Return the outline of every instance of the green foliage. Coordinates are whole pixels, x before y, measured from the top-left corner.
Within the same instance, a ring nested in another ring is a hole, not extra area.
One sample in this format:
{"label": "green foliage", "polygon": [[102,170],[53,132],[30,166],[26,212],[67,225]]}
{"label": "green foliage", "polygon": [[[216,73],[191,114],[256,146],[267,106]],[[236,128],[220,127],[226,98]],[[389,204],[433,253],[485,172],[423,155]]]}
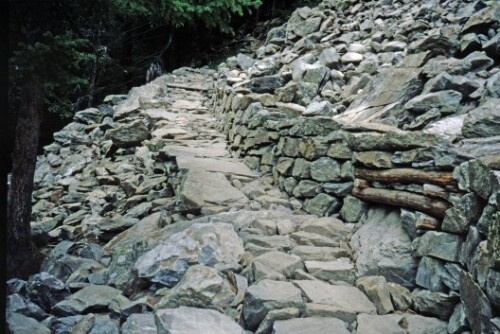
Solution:
{"label": "green foliage", "polygon": [[166,0],[109,0],[124,17],[139,19],[145,19],[149,21],[152,26],[167,25],[175,28],[182,27],[186,25],[201,25],[207,28],[219,30],[228,33],[233,33],[230,22],[233,15],[242,15],[261,5],[262,0]]}
{"label": "green foliage", "polygon": [[[158,43],[165,43],[169,32],[175,31],[181,27],[192,27],[194,31],[208,32],[212,30],[233,33],[230,25],[233,15],[244,15],[260,5],[262,0],[76,0],[24,0],[20,2],[12,0],[9,21],[10,45],[9,68],[10,76],[9,95],[12,101],[10,111],[15,113],[19,100],[19,92],[25,80],[39,80],[44,83],[47,109],[64,117],[70,117],[72,112],[91,105],[96,99],[102,98],[105,93],[125,92],[131,84],[143,83],[145,70],[158,55]],[[156,31],[162,32],[156,43],[151,43],[151,35]]]}
{"label": "green foliage", "polygon": [[[25,82],[32,81],[42,82],[46,93],[45,101],[49,111],[57,113],[64,117],[70,117],[71,99],[75,96],[70,92],[78,93],[85,90],[88,86],[88,79],[82,75],[87,65],[95,61],[96,55],[89,52],[88,40],[80,38],[69,32],[60,35],[56,35],[50,32],[45,32],[33,43],[19,43],[9,60],[9,70],[12,90],[19,90]],[[11,96],[17,97],[16,92],[11,92]]]}

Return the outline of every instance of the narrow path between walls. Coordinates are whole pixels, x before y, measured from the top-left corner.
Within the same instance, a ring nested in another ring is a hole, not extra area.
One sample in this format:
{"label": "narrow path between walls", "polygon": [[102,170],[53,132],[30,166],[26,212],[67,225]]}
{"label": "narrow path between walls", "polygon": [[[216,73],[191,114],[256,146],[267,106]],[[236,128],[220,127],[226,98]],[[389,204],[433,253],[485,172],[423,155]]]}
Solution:
{"label": "narrow path between walls", "polygon": [[[55,140],[39,158],[36,172],[33,214],[35,238],[48,255],[38,274],[25,281],[9,280],[8,323],[13,333],[164,333],[203,334],[268,333],[282,334],[367,333],[446,333],[447,322],[411,312],[412,294],[404,285],[387,282],[384,276],[358,276],[352,245],[370,235],[359,235],[354,226],[335,217],[317,217],[300,211],[301,204],[280,191],[267,176],[262,176],[228,153],[225,136],[217,131],[218,125],[211,112],[214,71],[183,68],[141,87],[134,88],[127,97],[109,96],[108,104],[76,113],[73,123],[54,135]],[[399,228],[399,216],[389,209],[375,208],[368,212],[362,225],[379,225],[390,234]],[[399,242],[394,234],[393,248],[386,261],[401,261],[401,276],[416,265],[405,254],[409,240]]]}

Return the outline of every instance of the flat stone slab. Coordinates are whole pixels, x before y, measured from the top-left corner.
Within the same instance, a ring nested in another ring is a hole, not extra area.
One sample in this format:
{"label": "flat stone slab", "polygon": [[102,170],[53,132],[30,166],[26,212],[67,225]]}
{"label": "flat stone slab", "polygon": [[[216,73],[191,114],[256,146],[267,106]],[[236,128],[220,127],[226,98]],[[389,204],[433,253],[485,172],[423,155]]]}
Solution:
{"label": "flat stone slab", "polygon": [[234,187],[230,183],[223,174],[215,172],[210,172],[203,170],[190,170],[187,175],[182,185],[182,189],[180,194],[184,202],[188,205],[195,205],[201,208],[216,205],[230,206],[243,205],[249,202],[247,197],[240,191]]}
{"label": "flat stone slab", "polygon": [[361,313],[376,314],[376,309],[373,303],[358,289],[352,286],[348,286],[332,285],[321,281],[303,280],[292,281],[303,293],[310,302],[318,304],[323,304],[338,307],[339,309],[349,313]]}
{"label": "flat stone slab", "polygon": [[347,258],[343,258],[332,261],[305,261],[305,265],[309,273],[314,276],[320,279],[328,281],[344,281],[348,283],[353,284],[355,278],[354,271],[354,264]]}
{"label": "flat stone slab", "polygon": [[210,143],[204,142],[194,143],[191,140],[191,144],[198,145],[198,146],[169,145],[160,150],[170,157],[227,157],[228,155],[226,148],[226,144],[222,142],[220,143]]}
{"label": "flat stone slab", "polygon": [[171,108],[174,109],[185,109],[189,110],[200,109],[207,110],[207,108],[203,106],[201,101],[195,101],[181,100],[177,100],[172,103]]}
{"label": "flat stone slab", "polygon": [[304,305],[300,290],[290,282],[269,280],[265,279],[260,281],[256,284],[249,287],[246,294],[243,311],[243,316],[248,329],[256,330],[269,312],[276,309],[281,309],[290,307],[299,308],[299,309]]}
{"label": "flat stone slab", "polygon": [[223,173],[240,175],[244,176],[257,177],[257,173],[253,171],[249,168],[243,163],[237,160],[229,158],[224,159],[208,158],[203,158],[184,156],[180,156],[176,158],[179,169],[192,170],[201,170],[215,172],[219,172]]}
{"label": "flat stone slab", "polygon": [[[417,315],[403,314],[376,315],[360,314],[357,318],[358,323],[357,334],[428,334],[438,334],[447,333],[447,323],[439,319]],[[406,326],[402,327],[403,322]]]}
{"label": "flat stone slab", "polygon": [[420,69],[410,68],[397,68],[393,69],[389,69],[378,74],[368,83],[364,93],[357,96],[346,111],[340,115],[334,117],[334,119],[343,120],[347,122],[366,121],[376,121],[384,118],[386,112],[399,103],[403,104],[413,97],[420,90],[421,84],[419,77]]}
{"label": "flat stone slab", "polygon": [[273,333],[276,334],[338,334],[347,334],[351,333],[346,328],[345,323],[341,320],[334,318],[298,318],[296,319],[284,320],[276,321],[273,326]]}
{"label": "flat stone slab", "polygon": [[189,134],[189,132],[181,128],[160,128],[152,132],[152,136],[155,137],[171,139],[176,139],[180,137],[180,136],[184,136]]}
{"label": "flat stone slab", "polygon": [[235,322],[227,316],[214,310],[184,307],[173,309],[163,309],[156,312],[156,322],[158,329],[158,333],[199,334],[199,333],[210,334],[245,334],[245,331]]}
{"label": "flat stone slab", "polygon": [[163,120],[172,121],[176,120],[179,116],[179,114],[174,113],[170,112],[165,109],[161,108],[154,108],[152,109],[148,109],[143,111],[143,113],[147,115],[151,118],[158,121],[159,120]]}

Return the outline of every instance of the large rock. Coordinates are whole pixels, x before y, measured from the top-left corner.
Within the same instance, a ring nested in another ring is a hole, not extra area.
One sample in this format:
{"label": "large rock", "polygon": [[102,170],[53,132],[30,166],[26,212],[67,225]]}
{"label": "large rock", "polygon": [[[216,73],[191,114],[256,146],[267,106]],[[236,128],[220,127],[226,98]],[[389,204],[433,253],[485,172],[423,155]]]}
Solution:
{"label": "large rock", "polygon": [[60,302],[53,307],[51,311],[55,314],[66,315],[71,315],[82,314],[88,312],[94,312],[106,310],[114,298],[122,296],[122,292],[112,287],[99,285],[90,285],[75,293],[68,298]]}
{"label": "large rock", "polygon": [[[96,315],[94,319],[94,323],[91,330],[88,334],[120,334],[120,333],[117,320],[112,320],[109,315]],[[74,329],[72,330],[78,333],[78,331],[75,331],[76,325]]]}
{"label": "large rock", "polygon": [[340,58],[339,55],[334,47],[324,49],[321,53],[318,60],[321,64],[326,66],[330,68],[335,68],[339,63]]}
{"label": "large rock", "polygon": [[290,255],[282,252],[272,251],[263,254],[255,258],[252,264],[254,279],[257,281],[264,278],[280,279],[292,278],[294,272],[297,270],[303,269],[303,265],[300,258],[295,255]]}
{"label": "large rock", "polygon": [[356,315],[360,313],[376,314],[376,308],[360,290],[352,286],[334,285],[319,281],[305,280],[300,280],[298,281],[294,281],[294,284],[301,289],[304,295],[310,303],[328,305],[333,307],[344,314],[344,320],[351,320],[355,319]]}
{"label": "large rock", "polygon": [[130,315],[122,326],[121,330],[123,334],[157,334],[157,329],[155,321],[155,315],[148,313],[143,314],[134,314]]}
{"label": "large rock", "polygon": [[407,287],[413,287],[417,264],[415,259],[412,255],[412,247],[410,239],[408,235],[402,226],[399,210],[393,210],[386,208],[377,207],[369,210],[361,221],[362,225],[354,235],[351,241],[351,246],[356,254],[356,267],[358,276],[374,275],[382,275],[390,282],[394,282]]}
{"label": "large rock", "polygon": [[313,198],[305,201],[303,206],[304,210],[310,213],[322,216],[326,216],[336,212],[339,210],[341,205],[339,199],[334,196],[332,196],[322,193],[320,193]]}
{"label": "large rock", "polygon": [[329,101],[324,101],[320,102],[313,102],[308,106],[307,107],[303,114],[303,116],[332,116],[334,113],[332,105]]}
{"label": "large rock", "polygon": [[458,92],[451,90],[446,90],[433,93],[429,93],[418,96],[409,101],[405,104],[405,108],[415,113],[420,114],[429,110],[432,108],[437,108],[441,111],[446,113],[455,112],[458,108],[463,95]]}
{"label": "large rock", "polygon": [[488,273],[486,285],[486,293],[491,303],[496,309],[500,309],[500,272],[490,269]]}
{"label": "large rock", "polygon": [[471,16],[462,28],[462,33],[464,33],[471,30],[476,29],[483,27],[488,27],[496,23],[497,25],[500,20],[500,7],[492,4],[489,6],[483,7],[482,10],[478,11]]}
{"label": "large rock", "polygon": [[382,276],[365,276],[359,278],[356,282],[356,286],[367,295],[369,299],[373,302],[377,309],[378,314],[382,315],[395,311],[391,301],[391,295],[386,279]]}
{"label": "large rock", "polygon": [[223,274],[219,273],[216,269],[201,265],[194,265],[188,269],[183,277],[177,285],[169,291],[165,297],[157,304],[157,308],[165,306],[172,307],[185,306],[209,308],[214,308],[220,310],[227,308],[234,300],[236,293],[235,288]]}
{"label": "large rock", "polygon": [[415,310],[420,313],[425,314],[433,315],[443,320],[448,320],[452,314],[455,306],[460,300],[460,297],[455,293],[446,294],[441,292],[434,292],[426,290],[421,290],[415,289],[412,293],[413,297],[414,305]]}
{"label": "large rock", "polygon": [[225,176],[221,173],[209,172],[201,170],[190,170],[188,173],[181,186],[180,196],[183,206],[183,210],[192,211],[198,211],[204,208],[210,210],[211,207],[215,207],[226,206],[226,207],[241,206],[248,203],[248,198],[239,190],[232,186]]}
{"label": "large rock", "polygon": [[258,284],[250,286],[247,291],[243,311],[243,317],[248,328],[252,330],[257,329],[259,325],[263,320],[268,312],[275,309],[280,309],[289,307],[302,308],[304,303],[301,295],[301,291],[290,282],[286,282],[267,280],[261,280]]}
{"label": "large rock", "polygon": [[139,87],[135,87],[130,90],[125,101],[117,106],[116,107],[113,117],[116,120],[120,119],[139,113],[139,109],[141,106],[140,100],[152,99],[160,94],[162,90],[160,86],[152,82],[150,83]]}
{"label": "large rock", "polygon": [[352,227],[348,226],[341,220],[334,217],[324,217],[320,218],[316,218],[305,221],[304,223],[300,225],[300,231],[315,233],[331,238],[332,241],[345,241],[349,239],[352,235]]}
{"label": "large rock", "polygon": [[47,313],[36,304],[28,299],[23,297],[19,293],[15,293],[7,296],[6,310],[6,314],[13,313],[17,313],[41,321],[47,317]]}
{"label": "large rock", "polygon": [[143,141],[151,137],[149,130],[141,120],[137,120],[127,124],[122,124],[113,129],[109,130],[108,133],[109,138],[113,141],[113,144],[119,147],[126,147],[137,146]]}
{"label": "large rock", "polygon": [[493,329],[490,320],[492,317],[492,310],[491,305],[487,297],[478,284],[474,281],[472,276],[468,273],[462,272],[460,276],[460,296],[465,306],[465,313],[473,333],[493,334]]}
{"label": "large rock", "polygon": [[360,314],[357,318],[358,323],[357,334],[442,334],[446,333],[447,323],[438,319],[418,315],[404,314],[376,315]]}
{"label": "large rock", "polygon": [[340,214],[345,221],[349,223],[358,223],[362,216],[367,210],[369,206],[368,203],[362,201],[355,197],[349,195],[344,198],[342,207],[340,211]]}
{"label": "large rock", "polygon": [[81,123],[88,124],[100,123],[104,115],[103,114],[99,109],[95,108],[89,108],[78,112],[74,114],[73,120]]}
{"label": "large rock", "polygon": [[270,334],[274,323],[279,320],[285,320],[297,318],[300,314],[300,310],[296,308],[286,308],[282,309],[278,309],[269,311],[264,319],[255,333],[258,334]]}
{"label": "large rock", "polygon": [[432,256],[444,260],[454,262],[458,262],[459,254],[464,238],[461,236],[449,233],[433,231],[429,231],[421,237],[415,240],[416,246],[415,254],[420,257],[425,256]]}
{"label": "large rock", "polygon": [[326,333],[347,334],[351,333],[346,328],[346,324],[341,320],[334,318],[297,318],[299,319],[282,320],[276,321],[273,326],[273,334],[322,334]]}
{"label": "large rock", "polygon": [[341,171],[339,163],[335,160],[327,157],[323,157],[311,163],[310,167],[311,171],[311,177],[315,180],[322,182],[335,181],[341,181]]}
{"label": "large rock", "polygon": [[425,256],[420,259],[416,277],[416,281],[417,285],[435,292],[445,292],[447,288],[444,283],[442,277],[446,274],[446,270],[443,262],[437,259]]}
{"label": "large rock", "polygon": [[170,287],[176,284],[182,277],[190,264],[195,264],[197,263],[213,267],[219,265],[237,266],[240,256],[244,253],[243,244],[241,240],[236,233],[232,225],[225,223],[195,223],[182,231],[169,235],[155,247],[141,256],[136,262],[134,267],[137,271],[139,276],[161,284]]}
{"label": "large rock", "polygon": [[296,255],[300,257],[302,261],[309,261],[307,260],[316,261],[326,261],[342,257],[346,257],[350,255],[350,251],[344,248],[338,247],[319,247],[303,245],[293,247],[292,254]]}
{"label": "large rock", "polygon": [[487,200],[498,185],[498,180],[496,180],[491,170],[480,160],[478,159],[464,162],[454,170],[453,177],[458,180],[460,189],[474,192],[482,198],[482,199]]}
{"label": "large rock", "polygon": [[9,333],[14,334],[49,334],[51,333],[50,329],[45,326],[34,319],[23,315],[18,313],[12,313],[7,315],[6,323],[8,327]]}
{"label": "large rock", "polygon": [[255,93],[272,93],[278,88],[284,86],[285,82],[280,76],[276,75],[272,75],[268,76],[257,77],[252,79],[247,82],[244,86],[250,90]]}
{"label": "large rock", "polygon": [[465,312],[465,306],[463,303],[459,303],[454,308],[452,316],[450,317],[447,329],[449,334],[458,334],[463,332],[468,328],[468,324]]}
{"label": "large rock", "polygon": [[[226,174],[232,174],[246,176],[254,176],[258,175],[243,163],[235,159],[205,156],[201,157],[190,156],[184,152],[175,157],[179,169],[193,171],[193,170],[213,172],[220,172]],[[205,155],[210,153],[202,151],[198,150],[190,150],[195,154],[199,152]],[[219,153],[216,146],[216,149],[211,149],[212,154]],[[173,153],[168,149],[164,149],[168,154]]]}
{"label": "large rock", "polygon": [[317,31],[319,29],[321,22],[321,17],[310,17],[304,20],[296,10],[292,15],[288,22],[286,30],[287,32],[287,37],[291,38],[295,35],[301,37],[305,36]]}
{"label": "large rock", "polygon": [[54,305],[68,297],[70,294],[68,287],[59,279],[45,272],[41,272],[30,277],[28,281],[28,287],[30,299],[34,301],[44,309],[48,311]]}
{"label": "large rock", "polygon": [[382,71],[373,78],[365,88],[363,93],[357,96],[345,112],[335,118],[348,122],[352,122],[363,121],[373,116],[373,120],[383,119],[384,117],[388,116],[390,111],[397,106],[401,106],[420,92],[422,85],[421,79],[419,78],[420,70],[413,68],[398,68],[394,69],[389,69]]}
{"label": "large rock", "polygon": [[293,77],[294,81],[301,82],[311,83],[317,85],[318,87],[322,85],[327,78],[328,80],[330,70],[325,66],[320,65],[316,64],[308,64],[304,62],[299,62],[295,67],[293,73]]}
{"label": "large rock", "polygon": [[197,334],[201,333],[208,334],[245,334],[245,331],[235,322],[227,316],[214,310],[181,307],[174,309],[166,309],[158,310],[155,316],[158,334]]}
{"label": "large rock", "polygon": [[479,197],[472,193],[468,193],[453,203],[453,207],[447,210],[444,217],[441,228],[443,231],[460,234],[466,233],[471,223],[475,223],[480,218],[483,207],[479,199]]}
{"label": "large rock", "polygon": [[354,264],[347,258],[341,258],[334,261],[306,261],[305,264],[308,273],[320,279],[327,281],[343,281],[353,285],[354,279]]}
{"label": "large rock", "polygon": [[479,83],[471,80],[464,76],[452,76],[445,72],[442,72],[427,82],[424,87],[423,92],[424,93],[436,92],[446,90],[453,90],[458,92],[465,96],[469,95],[480,87]]}
{"label": "large rock", "polygon": [[140,286],[133,268],[136,261],[145,252],[158,244],[160,238],[178,232],[179,227],[185,227],[185,224],[177,224],[168,226],[162,229],[163,216],[160,212],[156,212],[142,219],[132,227],[118,235],[105,245],[104,249],[111,254],[111,262],[109,265],[109,278],[108,283],[121,289],[127,293],[127,294],[138,290]]}
{"label": "large rock", "polygon": [[500,102],[500,98],[488,100],[475,109],[468,112],[464,120],[462,131],[463,135],[467,138],[486,137],[496,136],[496,135],[500,134],[500,112],[498,108]]}

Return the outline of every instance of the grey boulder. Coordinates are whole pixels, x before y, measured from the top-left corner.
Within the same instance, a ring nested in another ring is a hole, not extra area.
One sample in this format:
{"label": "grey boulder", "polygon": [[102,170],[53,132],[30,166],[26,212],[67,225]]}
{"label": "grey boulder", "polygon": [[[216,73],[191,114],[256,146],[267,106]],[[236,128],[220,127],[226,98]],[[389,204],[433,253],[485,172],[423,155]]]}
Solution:
{"label": "grey boulder", "polygon": [[184,307],[173,309],[164,309],[157,311],[155,316],[158,334],[198,334],[202,333],[207,334],[246,334],[244,330],[235,322],[227,316],[214,310],[203,309]]}

